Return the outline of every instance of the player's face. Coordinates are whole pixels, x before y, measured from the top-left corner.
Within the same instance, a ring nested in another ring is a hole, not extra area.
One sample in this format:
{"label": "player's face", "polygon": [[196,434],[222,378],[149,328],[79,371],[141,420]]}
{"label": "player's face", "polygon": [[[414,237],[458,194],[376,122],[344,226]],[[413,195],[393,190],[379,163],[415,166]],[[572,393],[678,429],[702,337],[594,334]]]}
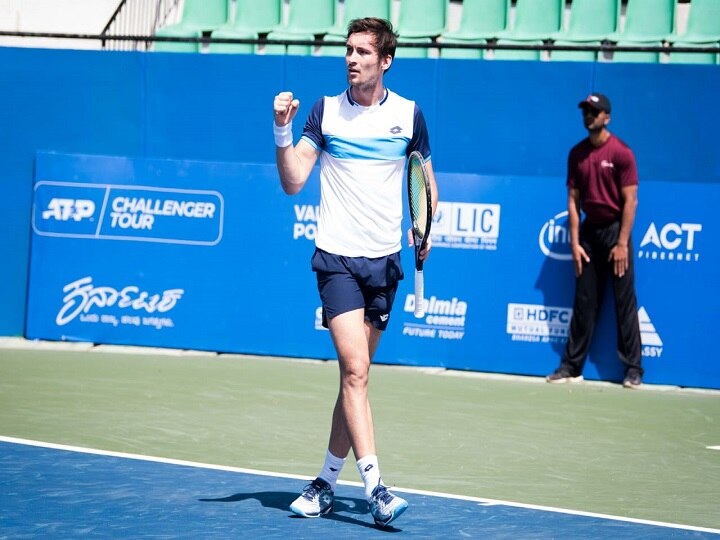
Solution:
{"label": "player's face", "polygon": [[350,86],[360,89],[370,89],[376,87],[384,72],[389,67],[392,57],[380,58],[374,42],[374,36],[367,32],[351,34],[347,40],[345,57],[347,69],[347,76]]}
{"label": "player's face", "polygon": [[606,126],[609,121],[609,115],[604,111],[599,110],[589,106],[586,106],[581,108],[583,120],[585,127],[588,131],[600,131]]}

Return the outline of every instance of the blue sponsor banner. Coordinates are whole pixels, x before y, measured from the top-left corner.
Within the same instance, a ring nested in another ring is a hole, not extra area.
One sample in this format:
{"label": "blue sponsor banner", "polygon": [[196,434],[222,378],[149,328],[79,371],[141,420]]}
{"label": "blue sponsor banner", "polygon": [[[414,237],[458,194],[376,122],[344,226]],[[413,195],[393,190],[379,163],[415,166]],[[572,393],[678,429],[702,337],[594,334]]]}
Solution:
{"label": "blue sponsor banner", "polygon": [[[317,226],[319,189],[316,169],[301,194],[290,197],[281,192],[274,165],[45,154],[37,155],[27,333],[30,338],[72,340],[331,359],[335,354],[327,331],[320,324],[320,304],[310,262]],[[564,179],[553,177],[500,177],[437,173],[441,199],[433,224],[431,257],[425,266],[425,317],[414,318],[412,248],[402,249],[407,278],[400,284],[389,326],[375,357],[378,362],[543,376],[556,368],[566,341],[573,300],[574,276],[570,256]],[[720,365],[714,359],[714,303],[718,297],[717,217],[710,211],[719,201],[718,185],[643,181],[633,238],[646,382],[720,388]],[[612,293],[608,288],[585,372],[588,379],[621,380],[622,368],[617,357]]]}

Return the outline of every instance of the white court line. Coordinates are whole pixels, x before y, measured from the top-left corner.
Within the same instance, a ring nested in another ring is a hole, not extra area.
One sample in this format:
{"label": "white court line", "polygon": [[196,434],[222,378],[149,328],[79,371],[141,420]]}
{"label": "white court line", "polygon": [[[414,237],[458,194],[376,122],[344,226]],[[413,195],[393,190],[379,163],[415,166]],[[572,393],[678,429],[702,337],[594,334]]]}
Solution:
{"label": "white court line", "polygon": [[[152,462],[239,473],[310,481],[313,477],[234,467],[143,455],[94,449],[4,436],[0,435],[0,442],[4,442],[87,454],[138,460]],[[536,510],[640,524],[702,532],[720,534],[720,529],[716,529],[617,516],[536,505],[482,498],[411,489],[392,487],[393,491],[474,502],[484,506],[499,505],[527,509]],[[363,487],[360,482],[338,481],[339,484]]]}
{"label": "white court line", "polygon": [[720,450],[720,446],[710,446],[706,447],[707,449],[714,450]]}

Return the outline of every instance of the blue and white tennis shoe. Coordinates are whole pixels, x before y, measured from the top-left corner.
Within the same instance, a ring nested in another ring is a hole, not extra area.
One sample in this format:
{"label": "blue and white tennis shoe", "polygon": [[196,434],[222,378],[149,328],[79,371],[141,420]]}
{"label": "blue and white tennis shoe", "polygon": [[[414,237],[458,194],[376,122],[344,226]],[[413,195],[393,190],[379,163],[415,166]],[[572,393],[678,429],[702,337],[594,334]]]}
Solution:
{"label": "blue and white tennis shoe", "polygon": [[376,524],[381,527],[386,527],[403,513],[408,507],[407,501],[393,494],[383,485],[379,483],[373,490],[369,504],[371,514]]}
{"label": "blue and white tennis shoe", "polygon": [[290,510],[297,515],[304,517],[313,518],[322,516],[332,511],[334,499],[334,494],[330,485],[324,479],[317,478],[303,488],[303,492],[290,506]]}

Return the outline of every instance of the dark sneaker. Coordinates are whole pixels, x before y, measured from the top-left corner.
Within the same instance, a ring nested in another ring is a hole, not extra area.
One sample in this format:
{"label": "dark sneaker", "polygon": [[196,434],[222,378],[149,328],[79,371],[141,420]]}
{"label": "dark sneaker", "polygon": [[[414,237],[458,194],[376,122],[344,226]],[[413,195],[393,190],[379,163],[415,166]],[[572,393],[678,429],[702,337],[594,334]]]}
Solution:
{"label": "dark sneaker", "polygon": [[297,515],[304,517],[313,518],[321,516],[331,512],[333,508],[334,494],[329,484],[322,479],[317,478],[303,488],[303,492],[290,506],[290,510]]}
{"label": "dark sneaker", "polygon": [[545,378],[548,383],[577,383],[583,381],[583,377],[581,374],[576,376],[572,373],[565,367],[560,367],[552,373]]}
{"label": "dark sneaker", "polygon": [[627,374],[623,382],[623,387],[633,389],[638,389],[642,384],[642,380],[641,376],[637,373]]}
{"label": "dark sneaker", "polygon": [[381,527],[386,527],[407,509],[408,503],[403,499],[393,494],[382,484],[378,484],[373,491],[371,497],[369,504],[371,514],[376,524]]}

